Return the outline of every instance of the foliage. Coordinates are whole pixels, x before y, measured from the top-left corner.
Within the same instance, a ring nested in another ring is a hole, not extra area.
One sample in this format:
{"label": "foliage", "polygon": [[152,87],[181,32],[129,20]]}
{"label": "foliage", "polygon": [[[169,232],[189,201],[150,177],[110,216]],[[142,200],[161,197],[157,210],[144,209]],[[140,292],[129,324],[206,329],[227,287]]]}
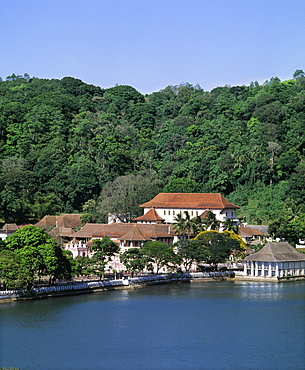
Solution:
{"label": "foliage", "polygon": [[212,230],[210,231],[206,231],[199,233],[196,239],[200,241],[206,252],[206,257],[205,261],[212,266],[217,270],[217,266],[219,263],[223,263],[227,261],[231,253],[235,250],[240,250],[240,242],[235,238],[231,237],[230,233],[223,233],[216,231]]}
{"label": "foliage", "polygon": [[112,241],[108,236],[105,236],[101,239],[94,239],[90,249],[94,252],[94,255],[91,257],[92,267],[95,274],[102,278],[104,277],[105,267],[110,258],[119,252],[119,248],[118,244]]}
{"label": "foliage", "polygon": [[207,258],[207,255],[206,250],[203,249],[200,240],[188,239],[182,239],[173,245],[176,250],[177,255],[180,259],[180,262],[183,267],[184,271],[187,272],[191,269],[192,265],[196,262],[199,263],[203,261]]}
{"label": "foliage", "polygon": [[7,287],[23,288],[30,289],[33,283],[35,276],[49,276],[51,281],[55,281],[55,279],[60,278],[70,279],[71,275],[71,268],[70,261],[57,244],[46,232],[39,228],[32,226],[25,226],[14,233],[5,240],[5,246],[0,252],[1,278]]}
{"label": "foliage", "polygon": [[164,187],[163,192],[168,193],[193,193],[200,192],[200,187],[198,183],[194,180],[187,178],[176,178],[178,179],[174,179]]}
{"label": "foliage", "polygon": [[229,230],[224,230],[224,232],[222,232],[230,238],[237,241],[239,244],[239,246],[238,250],[242,250],[240,251],[246,250],[246,244],[243,240],[238,234],[233,231]]}
{"label": "foliage", "polygon": [[[146,268],[157,274],[158,274],[159,270],[164,266],[171,267],[176,264],[176,256],[173,250],[172,246],[166,244],[159,241],[148,241],[150,242],[145,242],[141,248],[141,251],[146,258]],[[157,269],[154,271],[154,263]]]}
{"label": "foliage", "polygon": [[204,217],[203,220],[204,225],[205,223],[206,229],[215,230],[219,228],[221,223],[220,221],[216,219],[216,215],[211,211],[208,211]]}
{"label": "foliage", "polygon": [[200,232],[207,229],[203,219],[199,216],[197,216],[191,219],[188,211],[184,211],[185,218],[180,213],[174,218],[173,229],[180,235],[187,235],[189,239],[190,237],[191,236],[195,236]]}
{"label": "foliage", "polygon": [[269,232],[273,237],[283,239],[293,244],[298,244],[300,240],[305,240],[305,214],[303,205],[298,205],[294,200],[288,199],[287,203],[285,203],[280,217],[272,221],[269,226]]}
{"label": "foliage", "polygon": [[92,215],[89,213],[84,213],[80,218],[81,223],[85,224],[86,223],[91,223],[93,219]]}
{"label": "foliage", "polygon": [[239,229],[237,225],[235,224],[234,223],[232,219],[230,218],[226,218],[226,219],[223,224],[223,226],[224,230],[229,231],[231,231],[235,233],[236,234],[240,233],[239,232]]}
{"label": "foliage", "polygon": [[133,277],[135,273],[138,273],[144,270],[145,266],[150,262],[149,258],[144,255],[144,251],[142,249],[138,248],[129,248],[128,250],[121,254],[120,255],[120,260],[125,266],[127,270],[131,272],[132,276]]}
{"label": "foliage", "polygon": [[246,222],[267,224],[281,217],[281,211],[288,198],[292,197],[298,206],[305,203],[304,153],[305,147],[305,83],[304,72],[298,68],[290,80],[281,82],[276,76],[260,85],[255,81],[248,86],[230,86],[218,87],[209,92],[188,83],[166,87],[160,91],[144,96],[131,86],[117,86],[106,89],[90,85],[71,77],[49,80],[14,74],[0,81],[0,217],[5,222],[24,223],[42,218],[46,214],[77,212],[91,213],[95,221],[105,221],[109,212],[128,220],[142,213],[138,205],[150,199],[163,189],[172,192],[219,192],[241,207],[236,214]]}

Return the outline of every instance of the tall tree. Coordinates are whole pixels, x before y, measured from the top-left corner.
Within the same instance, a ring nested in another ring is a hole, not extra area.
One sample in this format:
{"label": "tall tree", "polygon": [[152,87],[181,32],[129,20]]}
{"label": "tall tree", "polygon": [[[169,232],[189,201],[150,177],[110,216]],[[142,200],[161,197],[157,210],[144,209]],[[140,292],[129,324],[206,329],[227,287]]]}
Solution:
{"label": "tall tree", "polygon": [[[5,254],[7,250],[13,252],[13,257],[21,267],[22,271],[26,272],[26,279],[24,276],[28,290],[33,283],[35,277],[46,276],[50,276],[50,281],[54,281],[58,278],[62,278],[69,279],[71,276],[71,267],[69,261],[55,241],[44,231],[42,229],[32,226],[25,226],[17,231],[6,239],[6,248],[0,252]],[[17,271],[16,280],[18,280],[18,271]]]}
{"label": "tall tree", "polygon": [[223,225],[223,229],[229,231],[231,231],[237,234],[239,234],[239,229],[237,225],[235,224],[234,223],[232,219],[231,218],[227,218],[224,222]]}
{"label": "tall tree", "polygon": [[105,271],[105,267],[107,263],[115,254],[119,252],[119,248],[118,244],[112,241],[108,236],[105,236],[101,239],[94,239],[92,244],[91,249],[94,253],[91,259],[95,274],[99,276],[101,280],[104,276]]}
{"label": "tall tree", "polygon": [[[170,267],[175,266],[176,262],[176,256],[173,250],[172,246],[166,244],[159,241],[148,241],[150,242],[145,242],[141,248],[143,254],[147,259],[146,265],[148,269],[150,269],[157,274],[158,274],[161,268],[165,266]],[[156,270],[153,269],[155,265]]]}
{"label": "tall tree", "polygon": [[120,260],[125,266],[127,270],[131,272],[132,276],[133,277],[135,273],[138,273],[144,270],[145,267],[149,261],[148,257],[145,257],[144,252],[142,249],[138,248],[129,248],[129,249],[124,252],[124,253],[120,254]]}
{"label": "tall tree", "polygon": [[216,219],[216,215],[211,211],[208,211],[204,218],[204,221],[203,221],[205,224],[207,229],[213,230],[217,230],[220,227],[221,223],[220,221]]}
{"label": "tall tree", "polygon": [[193,240],[187,239],[183,240],[181,240],[173,245],[176,250],[177,256],[180,257],[180,262],[183,267],[184,271],[187,272],[192,268],[192,266],[195,262],[199,263],[205,260],[207,256],[207,252],[206,251],[202,246],[200,241],[192,239]]}
{"label": "tall tree", "polygon": [[219,263],[223,263],[227,261],[229,257],[233,250],[240,250],[240,244],[238,240],[232,238],[228,235],[215,231],[207,231],[199,234],[195,239],[200,241],[206,252],[205,261],[212,266],[213,266],[216,271]]}

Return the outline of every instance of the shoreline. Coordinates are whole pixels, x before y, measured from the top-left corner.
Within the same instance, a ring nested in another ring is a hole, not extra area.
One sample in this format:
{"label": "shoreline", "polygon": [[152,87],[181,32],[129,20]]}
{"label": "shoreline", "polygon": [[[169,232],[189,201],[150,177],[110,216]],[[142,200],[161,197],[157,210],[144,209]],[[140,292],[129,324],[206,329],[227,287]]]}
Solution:
{"label": "shoreline", "polygon": [[93,294],[107,291],[122,290],[131,290],[142,289],[146,287],[156,285],[189,283],[219,281],[255,282],[276,283],[282,283],[294,281],[304,281],[305,277],[291,277],[288,279],[282,279],[263,277],[255,277],[237,276],[231,273],[229,274],[222,273],[212,274],[195,273],[193,274],[186,274],[178,276],[171,276],[159,275],[148,277],[142,277],[116,280],[99,282],[79,283],[75,283],[67,285],[49,287],[47,288],[36,288],[32,291],[1,291],[3,298],[0,295],[0,304],[2,303],[19,302],[31,300],[37,300],[87,294]]}
{"label": "shoreline", "polygon": [[173,275],[157,275],[146,277],[141,277],[108,281],[99,281],[84,283],[77,283],[41,288],[35,288],[31,291],[2,291],[0,297],[0,303],[17,302],[31,300],[35,300],[51,298],[57,298],[65,296],[100,293],[100,292],[118,290],[131,290],[140,289],[154,285],[187,283],[207,281],[218,281],[232,279],[235,275],[231,273],[211,273],[207,274],[201,273],[193,273],[195,274]]}

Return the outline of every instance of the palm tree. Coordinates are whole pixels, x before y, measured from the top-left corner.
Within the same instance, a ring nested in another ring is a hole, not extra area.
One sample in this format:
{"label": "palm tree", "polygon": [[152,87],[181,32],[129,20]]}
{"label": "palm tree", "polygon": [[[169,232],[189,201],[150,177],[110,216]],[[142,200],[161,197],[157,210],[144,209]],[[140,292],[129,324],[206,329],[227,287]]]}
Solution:
{"label": "palm tree", "polygon": [[188,211],[184,211],[185,217],[185,230],[187,234],[189,240],[190,236],[191,233],[192,235],[192,227],[193,227],[191,219],[189,214]]}
{"label": "palm tree", "polygon": [[208,211],[205,217],[204,218],[204,222],[206,226],[206,228],[211,230],[215,230],[219,229],[219,227],[221,223],[220,221],[216,219],[216,215],[211,211]]}
{"label": "palm tree", "polygon": [[180,235],[184,234],[185,232],[185,220],[182,216],[180,212],[174,219],[175,223],[173,225],[173,229]]}
{"label": "palm tree", "polygon": [[180,235],[187,235],[189,239],[191,234],[192,236],[194,229],[193,223],[192,221],[188,212],[189,211],[184,211],[185,217],[185,218],[180,214],[179,214],[174,218],[175,222],[173,225],[174,230]]}
{"label": "palm tree", "polygon": [[200,216],[196,216],[191,220],[192,224],[191,226],[192,226],[191,230],[193,235],[197,235],[199,233],[203,231],[206,231],[206,226],[203,220]]}
{"label": "palm tree", "polygon": [[239,229],[237,225],[236,226],[231,218],[227,218],[224,222],[223,224],[224,230],[231,231],[235,233],[236,234],[240,233],[239,232]]}

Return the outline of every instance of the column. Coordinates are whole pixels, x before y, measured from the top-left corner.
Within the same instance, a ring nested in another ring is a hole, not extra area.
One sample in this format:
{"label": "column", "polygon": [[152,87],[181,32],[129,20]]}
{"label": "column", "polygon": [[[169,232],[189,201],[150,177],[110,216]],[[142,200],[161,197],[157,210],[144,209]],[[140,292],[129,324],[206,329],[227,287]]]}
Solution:
{"label": "column", "polygon": [[[279,271],[278,266],[279,268],[277,261],[276,263],[276,267],[275,276],[278,277],[279,277]],[[281,275],[280,277],[282,277]]]}
{"label": "column", "polygon": [[256,262],[255,265],[255,276],[258,276],[258,262]]}
{"label": "column", "polygon": [[246,275],[247,275],[247,262],[244,262],[244,270],[243,274]]}

